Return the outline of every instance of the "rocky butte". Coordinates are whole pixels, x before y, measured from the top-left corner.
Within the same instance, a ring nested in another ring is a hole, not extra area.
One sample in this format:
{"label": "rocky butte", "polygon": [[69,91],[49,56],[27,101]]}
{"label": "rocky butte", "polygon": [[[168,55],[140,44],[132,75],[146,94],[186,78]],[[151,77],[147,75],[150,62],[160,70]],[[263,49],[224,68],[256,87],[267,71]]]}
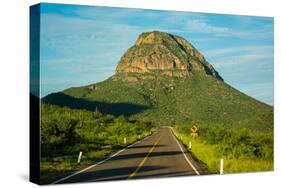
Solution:
{"label": "rocky butte", "polygon": [[211,64],[207,62],[203,55],[194,47],[186,40],[182,37],[163,32],[157,31],[153,31],[151,32],[147,32],[140,34],[137,40],[133,46],[127,50],[125,54],[121,58],[116,69],[116,74],[137,73],[133,76],[127,76],[127,80],[132,81],[136,81],[136,75],[140,76],[139,74],[153,75],[157,74],[178,77],[186,77],[191,76],[196,73],[202,74],[206,74],[215,78],[218,80],[224,81],[221,77]]}

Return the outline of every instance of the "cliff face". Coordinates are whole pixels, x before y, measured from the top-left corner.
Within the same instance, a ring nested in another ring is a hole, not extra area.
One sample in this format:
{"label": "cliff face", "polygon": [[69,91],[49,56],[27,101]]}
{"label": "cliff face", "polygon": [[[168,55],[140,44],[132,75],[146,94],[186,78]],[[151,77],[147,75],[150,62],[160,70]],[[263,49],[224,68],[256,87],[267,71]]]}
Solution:
{"label": "cliff face", "polygon": [[135,73],[142,74],[146,73],[151,74],[165,75],[169,76],[180,77],[192,76],[193,74],[198,73],[208,75],[222,81],[223,80],[213,66],[206,61],[203,55],[192,46],[188,41],[181,37],[172,35],[167,33],[156,31],[150,32],[142,33],[138,38],[134,45],[126,51],[126,52],[121,58],[116,69],[116,74],[125,73]]}

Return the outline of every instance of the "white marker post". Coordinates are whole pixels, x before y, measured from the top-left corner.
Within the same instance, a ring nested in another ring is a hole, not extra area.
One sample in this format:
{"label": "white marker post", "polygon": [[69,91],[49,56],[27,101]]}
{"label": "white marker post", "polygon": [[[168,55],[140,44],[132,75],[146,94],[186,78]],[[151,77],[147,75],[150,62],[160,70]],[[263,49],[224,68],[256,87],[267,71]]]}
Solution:
{"label": "white marker post", "polygon": [[80,151],[79,154],[77,163],[80,164],[81,159],[82,155],[82,151]]}
{"label": "white marker post", "polygon": [[191,151],[192,145],[191,140],[189,143],[189,148]]}
{"label": "white marker post", "polygon": [[224,164],[224,159],[221,159],[220,162],[220,174],[223,174],[223,172],[224,168],[223,170]]}
{"label": "white marker post", "polygon": [[128,143],[127,142],[127,140],[125,136],[124,138],[124,144]]}
{"label": "white marker post", "polygon": [[138,139],[142,138],[140,137],[142,136],[138,135]]}
{"label": "white marker post", "polygon": [[182,137],[181,135],[181,139],[182,141]]}

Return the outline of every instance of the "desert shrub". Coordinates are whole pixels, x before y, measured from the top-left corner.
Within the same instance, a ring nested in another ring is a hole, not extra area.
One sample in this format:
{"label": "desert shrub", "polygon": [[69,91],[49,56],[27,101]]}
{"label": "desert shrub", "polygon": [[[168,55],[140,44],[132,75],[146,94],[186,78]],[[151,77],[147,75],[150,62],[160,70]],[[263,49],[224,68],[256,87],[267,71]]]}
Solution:
{"label": "desert shrub", "polygon": [[[41,107],[41,154],[42,160],[41,165],[42,175],[43,179],[47,179],[52,176],[58,175],[63,171],[74,171],[77,167],[77,156],[80,151],[83,151],[82,164],[88,164],[101,159],[121,148],[136,141],[152,131],[155,127],[149,122],[142,122],[128,119],[123,115],[116,117],[109,114],[102,114],[96,108],[96,111],[77,110],[64,107],[59,107],[54,105],[42,104]],[[124,144],[124,138],[128,141]]]}
{"label": "desert shrub", "polygon": [[[206,126],[198,125],[199,129],[198,133],[200,138],[208,144],[215,145],[220,153],[224,156],[228,158],[238,159],[239,158],[254,158],[272,160],[273,158],[273,137],[272,132],[268,131],[263,132],[259,130],[253,130],[245,128],[239,128],[235,127],[235,128],[218,125],[210,125]],[[175,127],[177,131],[183,134],[189,134],[192,125],[179,125]]]}

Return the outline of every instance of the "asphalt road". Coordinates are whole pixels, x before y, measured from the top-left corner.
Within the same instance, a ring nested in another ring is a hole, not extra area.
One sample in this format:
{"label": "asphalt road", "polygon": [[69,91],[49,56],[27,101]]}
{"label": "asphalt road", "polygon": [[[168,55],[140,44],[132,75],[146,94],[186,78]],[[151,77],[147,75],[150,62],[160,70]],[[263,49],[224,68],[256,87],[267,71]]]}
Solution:
{"label": "asphalt road", "polygon": [[190,153],[186,151],[184,147],[176,138],[170,128],[161,128],[153,134],[138,142],[122,150],[116,154],[104,160],[81,171],[59,180],[53,183],[91,182],[95,181],[116,180],[127,179],[150,178],[181,176],[192,175],[198,175],[207,174],[208,172],[205,166],[192,157]]}

